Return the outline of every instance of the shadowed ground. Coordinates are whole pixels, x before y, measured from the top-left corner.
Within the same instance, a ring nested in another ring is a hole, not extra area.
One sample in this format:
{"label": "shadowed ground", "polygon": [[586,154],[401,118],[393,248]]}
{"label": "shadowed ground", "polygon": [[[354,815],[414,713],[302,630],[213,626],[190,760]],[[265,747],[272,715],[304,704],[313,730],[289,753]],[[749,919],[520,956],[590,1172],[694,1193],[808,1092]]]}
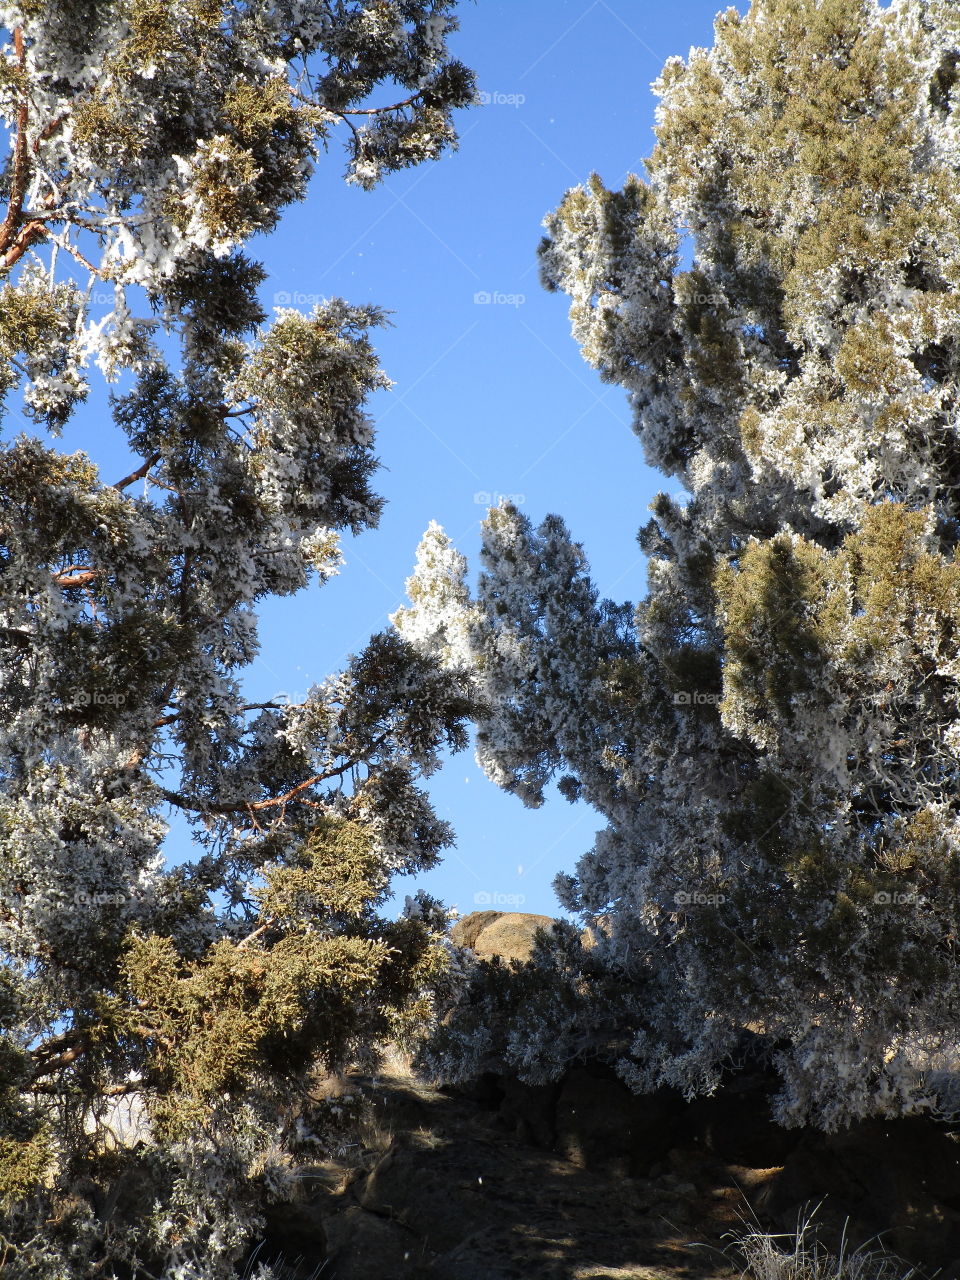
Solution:
{"label": "shadowed ground", "polygon": [[639,1099],[597,1065],[577,1068],[556,1085],[530,1088],[501,1077],[486,1077],[467,1092],[432,1088],[395,1063],[379,1078],[351,1077],[347,1087],[365,1091],[373,1108],[358,1169],[327,1165],[304,1171],[304,1202],[274,1222],[262,1256],[283,1251],[290,1280],[620,1280],[730,1280],[743,1272],[730,1238],[758,1220],[766,1230],[790,1231],[801,1212],[827,1198],[817,1216],[825,1242],[834,1246],[848,1216],[853,1245],[884,1231],[883,1243],[946,1280],[960,1278],[960,1143],[942,1128],[918,1121],[866,1125],[832,1136],[774,1126],[764,1112],[769,1081],[746,1071],[717,1096],[690,1104],[667,1093]]}

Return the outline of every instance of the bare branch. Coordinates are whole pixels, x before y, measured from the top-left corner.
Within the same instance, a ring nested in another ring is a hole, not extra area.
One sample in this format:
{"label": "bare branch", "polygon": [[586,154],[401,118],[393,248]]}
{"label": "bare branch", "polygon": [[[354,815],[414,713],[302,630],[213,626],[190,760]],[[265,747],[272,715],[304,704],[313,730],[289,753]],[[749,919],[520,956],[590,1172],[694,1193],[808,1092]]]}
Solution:
{"label": "bare branch", "polygon": [[[70,574],[69,570],[58,571],[53,576],[58,585],[65,588],[81,587],[88,586],[102,576],[102,570],[90,569]],[[65,577],[64,573],[70,575]]]}
{"label": "bare branch", "polygon": [[243,949],[274,926],[277,921],[277,917],[271,917],[236,944],[236,950]]}
{"label": "bare branch", "polygon": [[[14,146],[13,171],[10,198],[5,219],[0,229],[0,252],[8,258],[11,245],[15,243],[15,234],[21,218],[24,201],[29,181],[30,167],[27,142],[27,130],[29,121],[26,88],[24,83],[22,101],[18,111],[16,140]],[[14,47],[20,72],[25,73],[26,61],[22,27],[14,30]]]}
{"label": "bare branch", "polygon": [[305,799],[302,794],[307,789],[332,778],[339,777],[365,763],[384,743],[388,736],[386,732],[372,742],[364,755],[352,758],[341,765],[309,777],[281,795],[273,798],[254,802],[248,801],[202,804],[192,802],[180,794],[161,788],[160,793],[168,802],[187,811],[213,814],[252,813],[283,806],[295,802],[321,808],[316,802]]}
{"label": "bare branch", "polygon": [[345,121],[348,116],[375,116],[400,111],[407,107],[415,105],[423,96],[423,90],[419,90],[406,99],[393,104],[362,109],[358,108],[343,110],[325,107],[310,97],[292,88],[291,95],[308,106],[329,110],[334,114]]}
{"label": "bare branch", "polygon": [[121,480],[115,483],[112,487],[118,490],[122,490],[140,479],[145,477],[152,467],[156,465],[162,458],[162,453],[155,452],[139,467]]}

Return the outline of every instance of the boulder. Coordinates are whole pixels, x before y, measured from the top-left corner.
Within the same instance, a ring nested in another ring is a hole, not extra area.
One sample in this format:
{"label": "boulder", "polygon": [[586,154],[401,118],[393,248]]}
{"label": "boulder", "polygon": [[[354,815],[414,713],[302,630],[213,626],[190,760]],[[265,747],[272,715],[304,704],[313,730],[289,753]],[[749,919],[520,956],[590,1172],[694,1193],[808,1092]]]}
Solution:
{"label": "boulder", "polygon": [[505,913],[498,911],[475,911],[460,919],[452,926],[450,936],[455,945],[473,949],[480,934],[486,927],[500,918]]}
{"label": "boulder", "polygon": [[504,961],[529,959],[533,949],[535,933],[539,927],[549,931],[555,922],[554,918],[532,913],[484,911],[472,913],[456,923],[451,930],[451,940],[457,945],[471,948],[479,956],[486,959],[498,956]]}

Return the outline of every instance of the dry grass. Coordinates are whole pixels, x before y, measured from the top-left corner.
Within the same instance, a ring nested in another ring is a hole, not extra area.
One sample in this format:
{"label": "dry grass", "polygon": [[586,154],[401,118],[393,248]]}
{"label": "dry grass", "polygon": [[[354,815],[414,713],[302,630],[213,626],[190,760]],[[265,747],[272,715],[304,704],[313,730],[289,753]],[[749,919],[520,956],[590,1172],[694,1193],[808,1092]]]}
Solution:
{"label": "dry grass", "polygon": [[813,1228],[815,1212],[800,1221],[796,1232],[778,1235],[763,1232],[758,1226],[736,1235],[732,1246],[746,1263],[741,1280],[924,1280],[920,1271],[879,1247],[871,1248],[864,1245],[851,1249],[846,1238],[846,1228],[837,1254],[827,1251],[816,1238]]}

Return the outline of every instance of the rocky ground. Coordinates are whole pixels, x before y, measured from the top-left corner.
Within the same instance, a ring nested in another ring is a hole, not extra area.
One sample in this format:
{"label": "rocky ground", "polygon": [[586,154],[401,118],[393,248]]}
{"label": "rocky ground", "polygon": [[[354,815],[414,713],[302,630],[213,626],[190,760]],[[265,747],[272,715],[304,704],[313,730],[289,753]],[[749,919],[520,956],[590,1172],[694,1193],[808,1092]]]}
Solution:
{"label": "rocky ground", "polygon": [[764,1082],[744,1076],[720,1096],[689,1105],[670,1097],[637,1099],[599,1068],[579,1068],[554,1087],[536,1089],[489,1076],[469,1091],[437,1089],[418,1081],[398,1065],[377,1079],[353,1077],[348,1087],[365,1091],[375,1110],[374,1138],[362,1153],[359,1168],[328,1164],[306,1172],[303,1203],[273,1223],[265,1254],[283,1252],[291,1280],[610,1280],[720,1280],[743,1272],[730,1237],[754,1221],[779,1232],[793,1229],[804,1210],[824,1200],[818,1216],[827,1240],[836,1240],[847,1218],[854,1243],[881,1233],[887,1246],[945,1280],[960,1278],[960,1145],[952,1135],[917,1122],[865,1126],[835,1137],[779,1129],[757,1114]]}
{"label": "rocky ground", "polygon": [[[757,1222],[766,1230],[789,1233],[814,1205],[825,1243],[836,1246],[845,1223],[853,1244],[879,1236],[886,1247],[940,1280],[960,1280],[960,1134],[921,1119],[863,1124],[836,1135],[781,1129],[768,1119],[768,1098],[775,1081],[757,1067],[743,1066],[716,1096],[688,1104],[668,1091],[637,1098],[600,1064],[579,1066],[554,1085],[533,1088],[492,1074],[463,1089],[436,1088],[417,1079],[398,1060],[378,1078],[349,1078],[344,1087],[364,1092],[372,1111],[364,1145],[337,1162],[304,1170],[302,1202],[273,1219],[259,1256],[285,1258],[289,1280],[654,1280],[715,1280],[742,1275],[743,1263],[732,1247],[732,1235]],[[484,930],[497,926],[496,953],[523,954],[532,932],[520,919],[485,912],[486,921],[465,923],[475,949],[482,952]]]}

